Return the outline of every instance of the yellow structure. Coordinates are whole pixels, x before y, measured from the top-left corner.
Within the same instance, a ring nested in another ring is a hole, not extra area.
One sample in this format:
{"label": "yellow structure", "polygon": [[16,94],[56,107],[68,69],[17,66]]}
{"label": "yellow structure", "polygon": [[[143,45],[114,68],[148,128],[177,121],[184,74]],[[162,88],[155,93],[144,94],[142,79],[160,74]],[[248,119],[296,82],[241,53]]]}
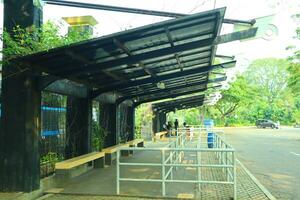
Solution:
{"label": "yellow structure", "polygon": [[67,22],[69,25],[74,26],[83,25],[87,25],[94,26],[98,24],[97,20],[92,16],[76,16],[72,17],[63,17],[63,20]]}

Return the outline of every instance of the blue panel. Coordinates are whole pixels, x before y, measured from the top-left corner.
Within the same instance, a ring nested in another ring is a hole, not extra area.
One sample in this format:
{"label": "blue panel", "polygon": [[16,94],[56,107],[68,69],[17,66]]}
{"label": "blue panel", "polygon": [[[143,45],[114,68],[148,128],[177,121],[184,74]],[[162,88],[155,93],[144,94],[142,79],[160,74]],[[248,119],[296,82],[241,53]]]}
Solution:
{"label": "blue panel", "polygon": [[42,106],[41,108],[42,110],[53,111],[60,111],[65,112],[66,110],[66,108],[60,107],[56,107]]}
{"label": "blue panel", "polygon": [[204,119],[204,125],[207,126],[213,126],[214,124],[213,120],[211,119]]}
{"label": "blue panel", "polygon": [[60,133],[60,131],[58,130],[46,130],[42,131],[42,136],[46,136],[59,135]]}

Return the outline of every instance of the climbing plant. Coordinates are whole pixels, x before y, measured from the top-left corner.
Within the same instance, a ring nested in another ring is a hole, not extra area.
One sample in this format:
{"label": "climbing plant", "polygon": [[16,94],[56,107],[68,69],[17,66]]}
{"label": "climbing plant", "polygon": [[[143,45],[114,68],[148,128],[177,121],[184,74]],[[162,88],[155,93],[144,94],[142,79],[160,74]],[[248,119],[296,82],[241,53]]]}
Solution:
{"label": "climbing plant", "polygon": [[97,121],[93,120],[92,123],[92,149],[95,151],[101,151],[103,149],[104,145],[104,140],[107,135],[107,131],[101,127]]}
{"label": "climbing plant", "polygon": [[4,56],[5,60],[1,60],[0,64],[6,63],[13,59],[17,57],[23,56],[39,52],[62,46],[68,45],[88,39],[92,37],[92,35],[86,32],[80,32],[76,30],[72,30],[67,34],[62,34],[62,30],[63,26],[50,21],[48,21],[39,28],[32,26],[28,28],[21,28],[19,25],[15,26],[11,32],[4,30],[0,37],[4,44],[4,48],[0,51]]}
{"label": "climbing plant", "polygon": [[[135,119],[135,137],[137,138],[141,138],[142,136],[142,127],[150,127],[150,125],[152,122],[153,115],[151,107],[151,104],[147,103],[139,106],[138,107],[136,110]],[[150,130],[149,130],[150,132],[152,131]]]}

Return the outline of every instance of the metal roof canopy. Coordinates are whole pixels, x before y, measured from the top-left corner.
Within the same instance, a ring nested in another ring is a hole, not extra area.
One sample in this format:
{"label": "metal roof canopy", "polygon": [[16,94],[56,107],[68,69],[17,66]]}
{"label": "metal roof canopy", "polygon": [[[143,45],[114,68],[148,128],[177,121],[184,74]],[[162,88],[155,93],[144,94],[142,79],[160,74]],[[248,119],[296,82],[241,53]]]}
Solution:
{"label": "metal roof canopy", "polygon": [[211,66],[215,47],[213,43],[219,33],[224,16],[225,8],[214,10],[170,20],[130,30],[117,33],[67,46],[61,47],[21,58],[21,61],[26,62],[29,66],[56,77],[60,79],[67,79],[90,86],[94,89],[94,96],[109,91],[116,91],[126,96],[134,95],[143,92],[161,90],[154,84],[162,80],[166,87],[188,84],[190,80],[208,80],[208,72],[214,68]]}
{"label": "metal roof canopy", "polygon": [[180,110],[181,109],[185,109],[193,107],[202,106],[204,103],[205,98],[205,94],[202,94],[193,96],[183,98],[167,101],[152,104],[153,111],[164,112],[168,112],[173,111],[176,109]]}

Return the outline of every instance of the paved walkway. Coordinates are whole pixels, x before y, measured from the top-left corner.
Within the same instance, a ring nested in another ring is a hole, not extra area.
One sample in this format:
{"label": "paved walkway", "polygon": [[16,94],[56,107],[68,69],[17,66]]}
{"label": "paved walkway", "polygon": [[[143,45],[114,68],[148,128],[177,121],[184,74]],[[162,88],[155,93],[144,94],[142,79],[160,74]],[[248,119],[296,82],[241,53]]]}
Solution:
{"label": "paved walkway", "polygon": [[[116,167],[114,165],[103,169],[95,169],[83,175],[73,179],[59,188],[54,188],[47,192],[53,194],[42,198],[49,200],[73,200],[89,199],[93,200],[112,199],[119,199],[111,195],[116,195]],[[199,199],[232,199],[233,195],[232,185],[201,184],[201,192],[197,192],[198,185],[193,183],[166,183],[166,196],[170,198],[175,198],[179,196],[189,197]],[[245,169],[239,164],[237,164],[237,193],[238,199],[252,200],[269,199],[263,190],[257,184]],[[147,197],[161,199],[161,183],[129,182],[122,182],[120,187],[121,195],[130,196],[137,196],[141,197],[122,197],[122,199],[144,199]],[[161,177],[161,167],[146,166],[132,167],[123,166],[120,171],[121,177],[132,178],[151,178],[155,179]],[[144,151],[140,152],[135,152],[133,156],[122,158],[121,161],[132,162],[146,162],[159,163],[161,160],[160,153],[156,151],[149,152]],[[208,180],[223,181],[227,179],[221,169],[216,168],[212,169],[203,168],[201,171],[202,176],[202,180]],[[177,179],[195,179],[196,175],[196,168],[189,167],[176,170],[173,175]],[[214,153],[202,153],[202,163],[208,163],[212,164],[216,162],[216,158]],[[195,153],[192,152],[184,155],[183,163],[195,163]],[[163,143],[148,143],[146,147],[161,146]]]}

